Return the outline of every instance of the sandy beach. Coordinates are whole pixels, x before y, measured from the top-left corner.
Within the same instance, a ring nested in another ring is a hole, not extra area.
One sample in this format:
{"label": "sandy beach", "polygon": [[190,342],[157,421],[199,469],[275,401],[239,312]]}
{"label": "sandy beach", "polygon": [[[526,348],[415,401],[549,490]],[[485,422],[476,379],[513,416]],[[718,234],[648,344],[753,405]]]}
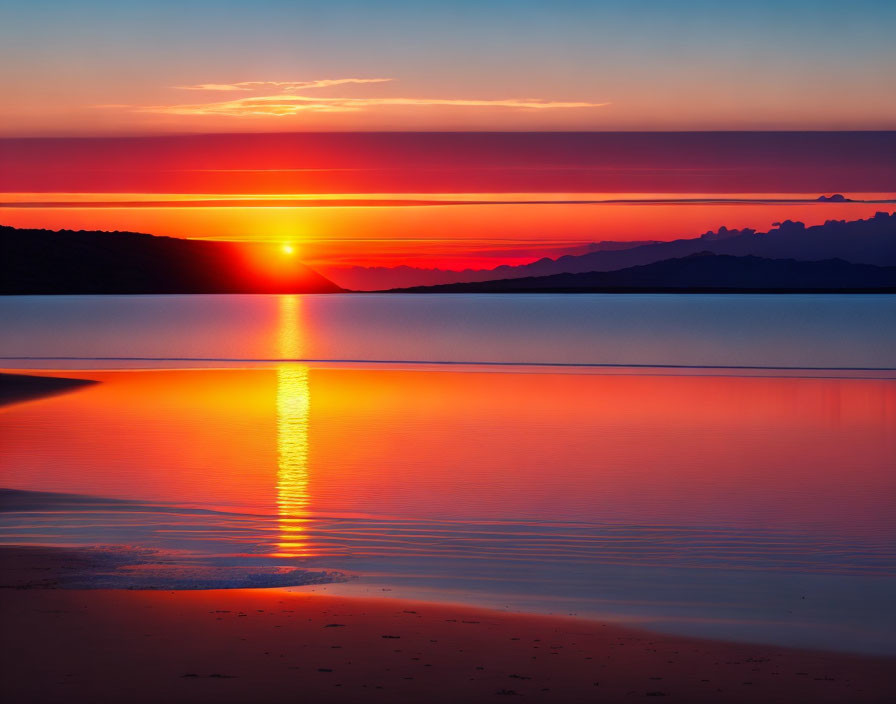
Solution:
{"label": "sandy beach", "polygon": [[365,600],[272,590],[233,590],[172,592],[6,589],[2,599],[3,644],[2,679],[8,702],[356,702],[480,702],[512,697],[539,702],[631,701],[651,696],[686,702],[890,702],[894,662],[890,659],[842,655],[672,637],[590,621],[500,613],[466,607],[381,599]]}

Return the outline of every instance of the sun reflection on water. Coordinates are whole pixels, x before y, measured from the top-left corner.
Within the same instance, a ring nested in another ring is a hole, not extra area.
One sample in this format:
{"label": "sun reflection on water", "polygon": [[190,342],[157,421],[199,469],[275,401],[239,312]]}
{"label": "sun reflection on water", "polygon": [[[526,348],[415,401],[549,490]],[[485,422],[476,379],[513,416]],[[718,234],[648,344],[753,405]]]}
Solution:
{"label": "sun reflection on water", "polygon": [[[290,557],[306,557],[312,555],[307,535],[307,519],[310,499],[309,492],[308,467],[309,446],[308,439],[310,399],[309,373],[308,366],[285,362],[277,366],[277,456],[278,460],[277,483],[277,504],[279,531],[276,555]],[[302,350],[301,327],[301,299],[297,296],[281,296],[279,306],[278,345],[281,358],[300,359]]]}

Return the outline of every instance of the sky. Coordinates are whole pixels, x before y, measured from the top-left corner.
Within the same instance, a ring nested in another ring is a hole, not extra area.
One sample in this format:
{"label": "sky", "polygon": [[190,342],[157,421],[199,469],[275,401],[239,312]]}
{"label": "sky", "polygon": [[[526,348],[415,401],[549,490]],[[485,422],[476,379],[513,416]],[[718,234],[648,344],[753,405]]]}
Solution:
{"label": "sky", "polygon": [[848,2],[756,1],[747,3],[626,1],[476,2],[244,2],[179,0],[175,2],[12,2],[0,1],[0,81],[4,94],[0,123],[1,135],[136,134],[170,132],[321,130],[482,130],[895,129],[896,5],[888,0]]}
{"label": "sky", "polygon": [[[527,133],[415,132],[302,133],[0,139],[0,158],[8,168],[0,170],[0,223],[22,227],[125,230],[179,237],[290,243],[312,266],[405,265],[459,269],[524,263],[600,240],[622,241],[692,237],[720,227],[768,230],[777,220],[797,219],[812,225],[831,219],[859,219],[893,206],[896,189],[896,132]],[[844,193],[855,202],[817,202],[820,194]]]}
{"label": "sky", "polygon": [[[774,201],[837,192],[868,200],[891,199],[896,191],[896,131],[896,100],[896,2],[565,2],[272,2],[11,2],[0,2],[0,224],[34,227],[134,230],[180,237],[292,242],[314,266],[405,264],[457,268],[521,263],[597,240],[671,239],[725,226],[764,229],[789,216],[814,224],[830,217],[866,217],[881,207],[871,204],[791,205]],[[748,199],[749,203],[687,204],[706,198]],[[636,202],[609,206],[592,202],[621,198]],[[644,205],[659,198],[675,203]]]}

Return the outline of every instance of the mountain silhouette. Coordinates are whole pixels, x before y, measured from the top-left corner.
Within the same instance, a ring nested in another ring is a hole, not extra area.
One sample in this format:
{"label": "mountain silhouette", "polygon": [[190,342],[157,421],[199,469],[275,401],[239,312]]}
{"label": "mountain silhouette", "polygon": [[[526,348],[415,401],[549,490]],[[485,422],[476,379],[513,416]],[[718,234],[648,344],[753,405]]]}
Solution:
{"label": "mountain silhouette", "polygon": [[[323,269],[327,276],[344,288],[362,291],[372,291],[390,288],[436,285],[446,283],[481,281],[515,276],[518,267],[511,265],[500,265],[491,269],[471,269],[455,270],[436,268],[426,268],[401,265],[393,267],[376,266],[372,267],[357,266],[347,267],[335,267]],[[642,240],[640,241],[601,241],[565,248],[565,253],[569,255],[580,255],[600,251],[612,251],[632,248],[658,242],[654,240]],[[538,261],[553,261],[550,259],[544,258]]]}
{"label": "mountain silhouette", "polygon": [[402,289],[406,292],[441,293],[595,292],[891,292],[896,292],[896,266],[884,267],[853,263],[838,259],[809,262],[792,259],[771,259],[753,256],[720,255],[709,252],[700,252],[691,255],[609,272],[566,273],[540,277],[531,277]]}
{"label": "mountain silhouette", "polygon": [[[726,226],[693,238],[661,242],[599,242],[581,246],[578,252],[553,259],[543,258],[529,264],[459,272],[409,267],[381,268],[353,268],[355,276],[340,278],[338,284],[296,261],[281,259],[277,267],[255,272],[247,252],[263,246],[181,239],[128,232],[27,230],[0,226],[0,294],[55,293],[300,293],[337,292],[348,288],[363,289],[417,288],[434,284],[470,283],[582,273],[612,272],[685,257],[698,253],[819,263],[825,259],[876,267],[896,266],[896,213],[880,212],[870,219],[852,221],[830,220],[812,228],[788,219],[762,234],[752,229],[730,230]],[[852,284],[806,282],[806,288],[864,288],[858,280]],[[758,288],[790,288],[787,283],[756,282]],[[723,280],[704,284],[709,287],[728,286]],[[610,279],[592,286],[617,286]],[[269,259],[278,260],[279,254],[269,252]]]}
{"label": "mountain silhouette", "polygon": [[805,261],[839,258],[849,262],[886,266],[896,265],[896,213],[878,212],[873,218],[853,221],[830,220],[821,225],[807,227],[801,222],[783,221],[764,234],[748,228],[739,230],[723,227],[696,237],[657,242],[595,243],[593,251],[551,258],[542,258],[529,264],[497,267],[489,270],[468,270],[457,272],[399,267],[394,269],[374,268],[363,270],[356,268],[347,274],[333,270],[327,273],[343,286],[355,289],[380,289],[449,283],[479,281],[593,271],[610,271],[685,256],[702,251],[739,256],[751,255],[768,258],[790,258]]}
{"label": "mountain silhouette", "polygon": [[883,266],[896,265],[896,214],[879,213],[866,220],[846,221],[829,220],[822,225],[807,227],[801,222],[785,221],[763,234],[750,229],[730,230],[723,228],[716,232],[708,232],[699,237],[645,245],[620,251],[601,251],[574,257],[563,257],[553,260],[544,260],[514,268],[513,277],[596,271],[610,271],[684,256],[704,251],[735,256],[754,256],[768,258],[790,258],[805,261],[839,258],[849,262]]}
{"label": "mountain silhouette", "polygon": [[[258,251],[259,245],[253,245],[180,239],[129,232],[121,232],[24,229],[0,226],[0,294],[143,294],[198,293],[329,293],[343,290],[320,274],[297,261],[285,260],[270,246],[270,254]],[[277,267],[260,267],[258,257],[251,256],[253,251],[266,255]]]}

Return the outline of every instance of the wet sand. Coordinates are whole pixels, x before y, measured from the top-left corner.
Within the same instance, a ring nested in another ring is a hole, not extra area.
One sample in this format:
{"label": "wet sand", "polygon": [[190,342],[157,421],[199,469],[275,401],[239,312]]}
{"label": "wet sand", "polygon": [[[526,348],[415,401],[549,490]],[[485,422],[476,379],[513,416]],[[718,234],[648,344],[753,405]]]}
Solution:
{"label": "wet sand", "polygon": [[770,646],[735,644],[659,635],[591,621],[501,613],[467,607],[380,599],[365,600],[277,590],[233,590],[172,592],[29,589],[2,590],[2,657],[0,672],[6,701],[13,702],[386,702],[469,702],[513,700],[547,702],[617,702],[662,696],[663,701],[710,702],[891,702],[895,660],[891,659],[791,650]]}

